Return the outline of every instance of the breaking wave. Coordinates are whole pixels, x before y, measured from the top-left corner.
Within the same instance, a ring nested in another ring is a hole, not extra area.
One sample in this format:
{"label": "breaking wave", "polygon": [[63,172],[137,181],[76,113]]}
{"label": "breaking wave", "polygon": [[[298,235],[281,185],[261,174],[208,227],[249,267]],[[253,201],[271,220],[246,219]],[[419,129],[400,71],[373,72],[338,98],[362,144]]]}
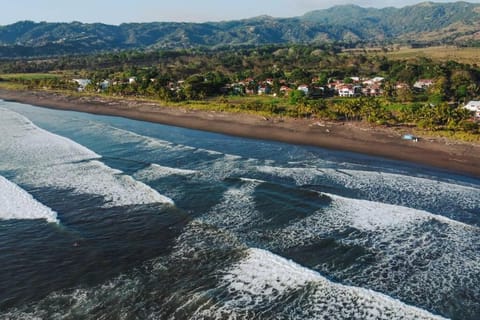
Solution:
{"label": "breaking wave", "polygon": [[54,223],[58,223],[57,214],[49,208],[37,201],[27,192],[8,180],[1,176],[0,177],[0,220],[19,219],[44,219],[49,222]]}
{"label": "breaking wave", "polygon": [[173,204],[172,200],[160,194],[148,186],[117,170],[111,168],[99,161],[101,157],[92,151],[66,138],[51,133],[39,128],[26,118],[14,112],[2,109],[2,116],[0,120],[0,150],[6,159],[0,165],[0,170],[15,173],[15,181],[19,184],[42,188],[47,187],[70,190],[80,194],[90,194],[104,197],[106,207],[140,204],[160,203]]}
{"label": "breaking wave", "polygon": [[[411,304],[441,313],[448,313],[454,305],[457,311],[468,310],[473,314],[480,311],[480,290],[477,285],[480,281],[480,228],[425,211],[364,200],[352,199],[329,194],[313,193],[309,190],[295,189],[279,190],[277,186],[262,181],[242,180],[233,184],[224,194],[223,200],[208,213],[199,219],[205,223],[228,230],[247,243],[262,247],[298,262],[346,284],[373,289]],[[459,295],[463,292],[467,298],[457,302],[455,292]],[[275,215],[268,214],[268,210],[275,211]]]}
{"label": "breaking wave", "polygon": [[[262,318],[304,319],[315,318],[434,319],[436,314],[462,319],[477,319],[480,312],[480,190],[478,180],[395,164],[372,165],[372,160],[339,155],[310,148],[264,143],[251,152],[253,142],[241,140],[237,150],[232,137],[225,141],[216,136],[204,143],[205,133],[195,133],[127,120],[89,115],[63,116],[58,111],[24,111],[49,131],[41,129],[16,112],[0,109],[2,116],[0,120],[0,173],[11,181],[0,179],[0,186],[14,182],[28,199],[29,193],[61,214],[66,205],[71,213],[61,217],[62,223],[70,225],[81,246],[69,248],[81,257],[99,249],[94,256],[108,267],[97,269],[95,260],[91,266],[101,275],[118,265],[112,257],[120,256],[129,268],[118,268],[122,275],[112,273],[93,284],[60,286],[50,291],[47,287],[35,301],[22,300],[6,313],[7,318],[71,318],[88,315],[94,318],[190,319],[217,318],[243,319]],[[54,198],[73,192],[83,202],[56,206],[36,195],[43,192]],[[156,204],[169,204],[175,200],[176,207],[164,206],[164,217]],[[93,208],[95,214],[81,214]],[[161,238],[174,226],[174,232]]]}

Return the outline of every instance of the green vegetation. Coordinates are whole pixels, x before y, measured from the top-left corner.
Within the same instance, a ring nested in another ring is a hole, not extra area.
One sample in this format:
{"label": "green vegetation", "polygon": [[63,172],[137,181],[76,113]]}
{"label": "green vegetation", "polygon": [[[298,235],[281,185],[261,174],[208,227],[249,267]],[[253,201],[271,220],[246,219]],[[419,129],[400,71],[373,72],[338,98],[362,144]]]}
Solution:
{"label": "green vegetation", "polygon": [[[436,60],[423,56],[408,59],[392,58],[384,52],[343,51],[333,45],[325,44],[314,46],[297,45],[248,47],[242,49],[133,51],[85,56],[62,57],[45,60],[14,60],[0,61],[0,86],[14,88],[56,90],[78,94],[92,94],[112,97],[160,101],[164,104],[207,110],[256,113],[269,117],[310,117],[342,121],[362,121],[377,125],[403,125],[471,140],[478,136],[479,126],[472,118],[472,114],[460,107],[464,102],[480,97],[480,68],[476,65],[459,63],[451,60]],[[352,97],[340,97],[340,88],[358,88],[351,93]],[[425,84],[417,84],[422,79]]]}
{"label": "green vegetation", "polygon": [[12,73],[10,74],[0,74],[0,87],[12,89],[45,89],[70,90],[76,90],[77,86],[67,77],[56,74],[44,73]]}
{"label": "green vegetation", "polygon": [[54,79],[59,77],[59,75],[46,73],[45,74],[39,73],[16,73],[18,74],[12,73],[14,74],[0,74],[0,82],[1,80],[14,81],[20,81],[24,80],[28,81],[39,80],[50,79]]}
{"label": "green vegetation", "polygon": [[387,57],[391,59],[404,60],[423,58],[430,59],[439,63],[444,63],[450,61],[455,61],[459,63],[472,65],[477,64],[480,59],[480,49],[476,47],[467,47],[447,46],[437,46],[421,48],[403,47],[391,47],[386,54]]}

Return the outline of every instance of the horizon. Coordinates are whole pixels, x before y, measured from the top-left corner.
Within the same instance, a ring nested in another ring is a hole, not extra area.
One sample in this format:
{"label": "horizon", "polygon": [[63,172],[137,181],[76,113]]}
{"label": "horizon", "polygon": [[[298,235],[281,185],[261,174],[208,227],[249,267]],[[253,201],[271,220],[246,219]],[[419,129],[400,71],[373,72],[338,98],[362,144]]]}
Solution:
{"label": "horizon", "polygon": [[230,11],[229,4],[224,1],[216,0],[205,0],[200,3],[193,0],[186,0],[161,4],[153,0],[140,0],[134,3],[108,0],[98,3],[92,0],[85,0],[80,3],[66,3],[62,0],[46,0],[42,1],[24,0],[19,0],[13,3],[4,4],[0,16],[0,27],[23,21],[62,23],[80,22],[86,24],[100,23],[110,25],[118,25],[127,23],[169,22],[200,23],[239,20],[248,19],[266,15],[276,18],[289,18],[301,16],[310,11],[326,9],[340,5],[354,5],[366,8],[378,8],[395,7],[400,8],[425,2],[444,3],[466,2],[474,4],[480,2],[480,0],[474,1],[428,1],[410,0],[406,1],[392,0],[383,1],[380,6],[376,1],[368,0],[353,1],[347,0],[333,0],[328,2],[315,0],[267,0],[259,4],[254,0],[243,0],[243,6]]}

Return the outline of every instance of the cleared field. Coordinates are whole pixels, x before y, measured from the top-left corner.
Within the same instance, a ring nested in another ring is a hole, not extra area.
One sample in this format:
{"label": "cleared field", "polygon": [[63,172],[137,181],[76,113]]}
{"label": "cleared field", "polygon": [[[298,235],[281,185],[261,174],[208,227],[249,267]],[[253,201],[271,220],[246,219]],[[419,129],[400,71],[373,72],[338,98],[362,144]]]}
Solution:
{"label": "cleared field", "polygon": [[415,48],[403,47],[398,50],[389,51],[386,55],[390,58],[395,59],[413,59],[421,57],[430,58],[437,61],[454,61],[467,64],[477,64],[480,60],[480,48],[460,48],[452,46],[435,46],[437,47],[419,48]]}
{"label": "cleared field", "polygon": [[14,79],[19,80],[38,80],[43,79],[56,78],[60,77],[60,76],[56,74],[42,73],[16,73],[12,74],[0,74],[0,79],[6,80],[10,80]]}

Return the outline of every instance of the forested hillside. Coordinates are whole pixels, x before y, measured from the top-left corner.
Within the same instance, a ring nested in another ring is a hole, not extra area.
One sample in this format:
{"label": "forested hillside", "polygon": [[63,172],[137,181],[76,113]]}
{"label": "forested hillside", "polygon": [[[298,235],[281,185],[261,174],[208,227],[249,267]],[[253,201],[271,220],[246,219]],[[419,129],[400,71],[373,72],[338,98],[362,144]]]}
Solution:
{"label": "forested hillside", "polygon": [[462,45],[476,45],[480,38],[480,5],[465,2],[447,3],[426,3],[400,8],[386,8],[382,9],[364,8],[355,5],[337,6],[329,9],[310,12],[301,17],[285,18],[280,19],[264,16],[244,20],[206,23],[176,23],[172,22],[130,23],[117,26],[98,23],[88,24],[78,22],[66,23],[55,23],[23,21],[10,25],[0,27],[0,58],[63,55],[127,49],[139,49],[213,47],[247,45],[337,42],[347,46],[401,43],[419,45],[444,43]]}

